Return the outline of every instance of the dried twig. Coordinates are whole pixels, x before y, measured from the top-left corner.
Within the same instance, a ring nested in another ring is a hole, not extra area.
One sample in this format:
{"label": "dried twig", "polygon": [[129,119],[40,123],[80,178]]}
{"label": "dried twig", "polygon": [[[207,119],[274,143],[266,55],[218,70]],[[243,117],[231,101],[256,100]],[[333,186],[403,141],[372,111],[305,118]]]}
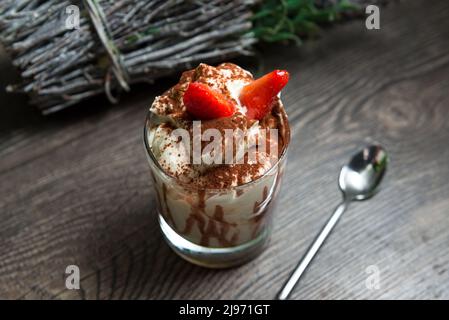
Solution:
{"label": "dried twig", "polygon": [[[332,21],[340,17],[357,12],[355,6],[368,3],[366,0],[188,0],[48,0],[0,0],[0,40],[5,44],[22,76],[21,84],[7,86],[7,91],[27,93],[43,113],[51,113],[65,108],[91,96],[104,92],[111,102],[117,102],[112,93],[140,81],[150,82],[157,78],[181,69],[190,68],[201,62],[213,62],[237,55],[250,55],[253,44],[259,41],[278,41],[299,40],[300,36],[313,34],[317,29],[317,24]],[[69,29],[66,25],[66,7],[73,4],[77,5],[81,12],[79,29]],[[388,0],[373,0],[368,2],[382,3]]]}

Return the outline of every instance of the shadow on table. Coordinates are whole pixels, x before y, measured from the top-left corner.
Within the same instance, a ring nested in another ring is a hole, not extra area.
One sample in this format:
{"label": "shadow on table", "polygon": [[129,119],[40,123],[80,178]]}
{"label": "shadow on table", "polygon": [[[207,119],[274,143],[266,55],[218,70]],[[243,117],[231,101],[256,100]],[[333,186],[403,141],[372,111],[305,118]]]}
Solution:
{"label": "shadow on table", "polygon": [[[107,299],[184,299],[207,298],[206,292],[198,289],[205,284],[205,279],[210,279],[228,271],[224,270],[215,270],[199,267],[185,261],[174,253],[166,243],[160,231],[153,200],[150,207],[147,198],[146,209],[141,208],[142,214],[124,215],[122,223],[117,221],[105,228],[99,226],[87,242],[85,251],[79,259],[87,262],[87,266],[80,265],[81,270],[90,270],[88,275],[81,279],[81,292],[63,292],[56,298]],[[133,206],[133,201],[129,201],[129,206]]]}

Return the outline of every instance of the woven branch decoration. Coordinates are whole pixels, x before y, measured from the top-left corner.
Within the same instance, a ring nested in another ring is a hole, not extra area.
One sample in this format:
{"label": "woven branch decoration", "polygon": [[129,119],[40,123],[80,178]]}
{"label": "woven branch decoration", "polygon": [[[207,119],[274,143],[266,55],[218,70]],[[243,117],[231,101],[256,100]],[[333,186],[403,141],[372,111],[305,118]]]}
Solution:
{"label": "woven branch decoration", "polygon": [[[52,0],[0,0],[0,39],[12,57],[14,64],[21,73],[22,83],[6,87],[8,91],[26,93],[45,115],[65,108],[94,95],[105,93],[111,102],[117,102],[116,94],[121,90],[128,90],[132,83],[152,80],[182,69],[190,68],[201,62],[215,62],[239,55],[250,55],[254,44],[259,41],[271,41],[293,40],[299,43],[299,36],[309,34],[316,30],[317,23],[335,20],[343,13],[356,11],[365,1],[284,0],[278,1],[222,0],[201,1],[159,0],[86,0],[82,1]],[[68,28],[66,8],[75,4],[80,10],[79,29]]]}

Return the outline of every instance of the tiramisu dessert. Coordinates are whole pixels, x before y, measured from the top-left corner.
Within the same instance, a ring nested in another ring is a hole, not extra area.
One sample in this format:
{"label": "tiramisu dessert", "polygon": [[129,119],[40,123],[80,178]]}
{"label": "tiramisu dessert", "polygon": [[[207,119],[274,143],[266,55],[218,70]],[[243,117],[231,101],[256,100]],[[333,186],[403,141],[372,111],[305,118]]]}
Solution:
{"label": "tiramisu dessert", "polygon": [[286,114],[280,98],[280,91],[287,84],[289,76],[286,71],[276,70],[255,80],[249,72],[232,63],[223,63],[216,67],[200,64],[196,69],[184,72],[178,84],[156,98],[150,108],[145,127],[145,144],[157,197],[159,220],[163,234],[170,246],[181,256],[194,263],[210,267],[227,267],[243,263],[259,254],[268,240],[274,202],[285,165],[286,153],[290,138],[290,130]]}

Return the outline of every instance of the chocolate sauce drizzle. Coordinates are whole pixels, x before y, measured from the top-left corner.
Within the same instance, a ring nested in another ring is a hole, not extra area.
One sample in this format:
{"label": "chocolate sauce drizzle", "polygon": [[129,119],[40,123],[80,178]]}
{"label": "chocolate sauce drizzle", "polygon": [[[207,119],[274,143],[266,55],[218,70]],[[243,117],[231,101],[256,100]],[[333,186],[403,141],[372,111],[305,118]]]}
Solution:
{"label": "chocolate sauce drizzle", "polygon": [[[165,203],[167,220],[171,223],[174,228],[176,228],[176,225],[172,214],[170,209],[168,205],[167,198],[167,188],[165,183],[162,184],[163,195],[163,199],[164,203]],[[158,194],[159,196],[159,191]]]}
{"label": "chocolate sauce drizzle", "polygon": [[201,234],[201,238],[199,244],[204,246],[208,246],[211,238],[216,238],[220,245],[220,246],[227,247],[235,245],[238,242],[239,232],[238,228],[231,237],[229,241],[227,237],[231,226],[236,226],[236,224],[227,222],[224,218],[224,211],[222,206],[216,205],[213,218],[208,218],[205,213],[205,200],[206,194],[204,190],[200,190],[198,193],[198,200],[197,205],[192,205],[192,210],[186,222],[186,225],[182,233],[186,235],[190,234],[194,225],[196,224]]}

